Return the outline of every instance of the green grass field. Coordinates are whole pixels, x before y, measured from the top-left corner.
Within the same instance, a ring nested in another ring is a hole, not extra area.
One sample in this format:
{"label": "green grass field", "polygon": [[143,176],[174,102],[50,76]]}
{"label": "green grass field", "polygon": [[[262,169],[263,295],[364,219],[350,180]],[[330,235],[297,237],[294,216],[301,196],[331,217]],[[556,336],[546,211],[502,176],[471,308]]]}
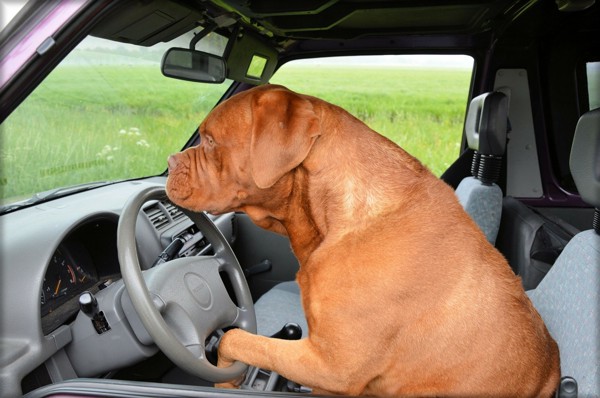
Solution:
{"label": "green grass field", "polygon": [[[225,86],[198,84],[164,78],[158,68],[143,65],[91,67],[81,66],[64,67],[54,72],[2,125],[0,184],[2,191],[2,199],[23,196],[55,187],[100,180],[155,175],[165,170],[167,155],[180,149],[226,88]],[[436,69],[319,67],[291,67],[281,70],[272,81],[297,91],[317,96],[341,106],[362,120],[375,130],[390,138],[420,159],[438,176],[457,157],[470,79],[470,70]]]}

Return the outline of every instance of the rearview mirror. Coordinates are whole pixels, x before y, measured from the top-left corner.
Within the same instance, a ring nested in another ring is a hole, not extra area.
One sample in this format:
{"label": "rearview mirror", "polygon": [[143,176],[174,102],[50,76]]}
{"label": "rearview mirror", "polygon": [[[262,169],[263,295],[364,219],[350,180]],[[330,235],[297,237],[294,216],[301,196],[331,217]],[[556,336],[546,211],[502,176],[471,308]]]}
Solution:
{"label": "rearview mirror", "polygon": [[183,48],[171,48],[164,54],[161,64],[161,70],[164,76],[190,81],[210,83],[222,83],[226,77],[226,65],[224,59],[216,55],[199,51]]}

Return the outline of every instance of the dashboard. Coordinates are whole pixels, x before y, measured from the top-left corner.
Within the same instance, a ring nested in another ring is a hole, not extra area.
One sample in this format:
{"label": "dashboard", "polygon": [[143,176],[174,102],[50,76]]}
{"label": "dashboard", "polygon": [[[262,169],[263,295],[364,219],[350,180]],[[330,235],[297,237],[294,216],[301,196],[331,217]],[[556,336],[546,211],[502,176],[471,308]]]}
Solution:
{"label": "dashboard", "polygon": [[[51,256],[44,275],[40,293],[41,325],[43,335],[47,335],[62,325],[73,320],[79,311],[79,297],[85,290],[95,294],[121,278],[117,247],[117,237],[118,217],[110,214],[100,214],[83,221],[65,236]],[[159,202],[155,201],[147,203],[140,212],[137,229],[139,252],[142,268],[147,269],[151,267],[163,248],[177,238],[184,242],[178,256],[190,256],[207,253],[205,249],[209,246],[196,227],[180,210],[167,200]]]}
{"label": "dashboard", "polygon": [[[0,303],[0,368],[5,370],[0,375],[0,391],[23,391],[28,376],[39,377],[37,369],[51,369],[42,377],[62,379],[98,374],[107,369],[115,369],[154,354],[157,350],[153,343],[138,335],[143,332],[132,330],[131,314],[121,308],[128,299],[121,277],[117,248],[117,230],[120,213],[132,195],[150,186],[165,187],[166,177],[154,177],[143,180],[118,183],[62,198],[4,215],[0,219],[3,238],[0,242],[0,287],[3,299]],[[140,267],[144,270],[150,268],[167,245],[175,239],[184,241],[179,256],[210,254],[210,246],[190,219],[168,201],[147,202],[139,213],[136,225],[136,236]],[[94,294],[112,327],[112,333],[99,334],[89,327],[91,321],[79,309],[79,297],[85,290]],[[234,238],[233,223],[234,215],[230,213],[212,219],[231,243]]]}

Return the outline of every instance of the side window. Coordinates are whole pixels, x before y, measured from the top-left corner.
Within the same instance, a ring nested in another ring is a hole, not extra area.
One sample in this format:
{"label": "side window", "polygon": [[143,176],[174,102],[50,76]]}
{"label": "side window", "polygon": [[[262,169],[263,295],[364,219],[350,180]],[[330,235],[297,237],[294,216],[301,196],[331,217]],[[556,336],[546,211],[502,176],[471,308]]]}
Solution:
{"label": "side window", "polygon": [[[26,198],[37,192],[95,181],[110,181],[161,174],[165,171],[167,154],[178,151],[231,84],[229,80],[219,84],[203,84],[167,78],[160,74],[160,60],[169,47],[187,47],[193,35],[189,33],[168,43],[159,43],[150,47],[140,47],[89,36],[78,45],[19,106],[1,125],[0,174],[0,204],[9,203]],[[215,34],[210,40],[206,40],[199,49],[221,54],[228,40]],[[85,139],[73,140],[81,133],[85,134]]]}
{"label": "side window", "polygon": [[586,65],[587,85],[588,93],[589,107],[589,111],[600,107],[600,62],[587,62]]}
{"label": "side window", "polygon": [[270,83],[281,84],[295,91],[315,96],[342,107],[364,122],[372,129],[389,138],[421,161],[436,175],[441,175],[459,155],[464,120],[470,88],[473,61],[471,57],[459,55],[387,55],[375,56],[338,57],[322,60],[303,60],[290,62],[281,67],[273,77]]}

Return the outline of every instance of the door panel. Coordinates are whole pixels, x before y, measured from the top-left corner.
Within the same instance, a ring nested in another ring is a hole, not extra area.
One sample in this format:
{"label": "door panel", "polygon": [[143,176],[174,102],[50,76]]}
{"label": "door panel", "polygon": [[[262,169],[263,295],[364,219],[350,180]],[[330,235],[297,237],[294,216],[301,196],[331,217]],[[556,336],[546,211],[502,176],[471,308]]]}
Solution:
{"label": "door panel", "polygon": [[[290,243],[287,237],[263,229],[254,224],[245,213],[236,213],[236,238],[233,245],[233,249],[242,267],[246,271],[248,282],[255,300],[278,283],[295,279],[299,266],[298,262],[291,248]],[[268,266],[269,261],[271,266]]]}

